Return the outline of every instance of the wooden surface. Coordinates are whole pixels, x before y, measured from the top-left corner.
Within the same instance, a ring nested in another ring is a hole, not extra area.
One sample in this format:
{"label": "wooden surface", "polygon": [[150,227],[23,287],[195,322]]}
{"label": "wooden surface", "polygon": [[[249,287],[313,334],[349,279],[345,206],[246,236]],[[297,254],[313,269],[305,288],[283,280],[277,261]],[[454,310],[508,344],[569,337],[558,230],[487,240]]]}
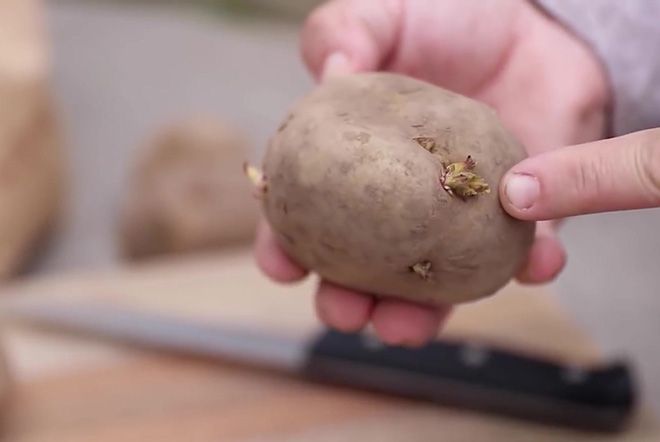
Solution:
{"label": "wooden surface", "polygon": [[[59,193],[59,174],[60,168],[56,129],[49,88],[49,64],[41,4],[38,0],[1,0],[0,5],[0,280],[10,277],[24,264],[35,244],[51,221],[56,207]],[[5,371],[3,348],[0,342],[0,404],[4,401],[10,383]]]}
{"label": "wooden surface", "polygon": [[36,242],[51,223],[57,207],[60,192],[61,170],[58,129],[50,89],[50,72],[41,1],[36,0],[1,0],[0,6],[0,279],[8,278],[24,264]]}
{"label": "wooden surface", "polygon": [[[156,440],[165,442],[185,440],[202,441],[244,440],[257,441],[329,441],[342,440],[413,441],[432,440],[455,441],[549,441],[582,440],[651,441],[660,440],[659,428],[644,411],[629,431],[613,437],[581,433],[348,390],[308,384],[289,377],[228,364],[212,364],[134,351],[86,340],[12,327],[6,335],[12,370],[18,382],[15,394],[6,414],[5,440],[10,441],[109,441]],[[249,253],[181,262],[164,262],[118,272],[26,282],[6,289],[4,296],[29,296],[68,299],[87,298],[204,321],[215,321],[293,335],[305,334],[317,328],[310,296],[314,280],[290,287],[277,286],[264,279],[253,266]],[[567,317],[549,294],[512,285],[491,299],[460,308],[445,333],[462,337],[484,338],[497,343],[574,362],[598,361],[600,354],[590,341]]]}
{"label": "wooden surface", "polygon": [[7,406],[7,401],[9,400],[11,391],[12,379],[10,375],[9,375],[7,359],[6,358],[4,346],[2,341],[0,341],[0,423],[2,418],[2,414],[1,410],[4,410]]}

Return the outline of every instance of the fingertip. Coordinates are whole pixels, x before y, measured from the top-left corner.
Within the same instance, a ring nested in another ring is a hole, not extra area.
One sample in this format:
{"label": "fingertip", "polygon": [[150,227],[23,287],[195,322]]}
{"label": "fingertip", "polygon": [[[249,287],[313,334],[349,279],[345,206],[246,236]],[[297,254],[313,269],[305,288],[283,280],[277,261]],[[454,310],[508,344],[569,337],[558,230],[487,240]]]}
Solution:
{"label": "fingertip", "polygon": [[367,323],[371,314],[374,304],[373,296],[357,292],[323,281],[322,281],[319,286],[316,296],[316,310],[318,318],[331,327],[346,333],[356,332],[362,329]]}
{"label": "fingertip", "polygon": [[533,219],[534,214],[532,210],[539,199],[541,195],[541,190],[540,183],[537,177],[527,173],[522,173],[508,172],[501,181],[500,190],[500,200],[505,210],[512,216],[519,219]]}
{"label": "fingertip", "polygon": [[341,52],[334,52],[328,56],[323,64],[319,80],[324,81],[330,78],[349,74],[353,72],[354,70],[348,56]]}
{"label": "fingertip", "polygon": [[397,300],[382,300],[375,306],[372,318],[374,329],[381,340],[388,345],[412,347],[419,347],[425,345],[436,336],[440,326],[449,314],[449,308],[434,308]]}
{"label": "fingertip", "polygon": [[285,283],[299,281],[307,276],[308,271],[300,266],[287,256],[278,244],[274,234],[267,222],[262,220],[257,231],[255,247],[255,258],[258,266],[262,272],[275,281]]}
{"label": "fingertip", "polygon": [[567,260],[565,249],[557,237],[553,235],[543,235],[537,237],[530,251],[527,262],[517,277],[518,281],[529,284],[540,284],[547,283],[555,279],[561,272],[565,266]]}

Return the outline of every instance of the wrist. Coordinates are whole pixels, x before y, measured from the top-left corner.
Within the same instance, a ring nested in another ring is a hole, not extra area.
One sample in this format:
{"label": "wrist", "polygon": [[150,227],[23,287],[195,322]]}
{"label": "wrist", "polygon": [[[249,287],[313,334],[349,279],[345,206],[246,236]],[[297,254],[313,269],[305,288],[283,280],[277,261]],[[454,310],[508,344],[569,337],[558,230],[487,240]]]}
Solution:
{"label": "wrist", "polygon": [[552,70],[565,86],[561,92],[562,97],[569,102],[574,114],[582,124],[582,134],[576,134],[576,139],[570,141],[575,144],[612,136],[612,110],[614,93],[607,68],[592,46],[563,23],[557,20],[538,4],[537,0],[525,0],[528,4],[530,18],[527,25],[531,28],[530,32],[539,46],[547,46],[550,59],[559,69]]}
{"label": "wrist", "polygon": [[537,63],[536,74],[543,77],[543,82],[548,89],[547,97],[553,99],[545,105],[553,108],[551,112],[562,113],[561,119],[566,122],[567,126],[562,142],[566,144],[576,144],[603,138],[609,133],[608,124],[612,95],[610,84],[605,67],[590,46],[532,3],[526,2],[525,10],[520,14],[519,31],[524,44],[528,46],[530,54],[539,54],[530,58],[530,63]]}

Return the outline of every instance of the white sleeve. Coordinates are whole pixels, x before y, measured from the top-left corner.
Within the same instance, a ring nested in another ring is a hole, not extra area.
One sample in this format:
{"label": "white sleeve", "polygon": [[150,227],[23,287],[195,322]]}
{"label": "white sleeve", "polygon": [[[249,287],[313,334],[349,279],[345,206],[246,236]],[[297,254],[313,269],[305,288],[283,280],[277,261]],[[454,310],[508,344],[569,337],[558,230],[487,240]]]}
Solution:
{"label": "white sleeve", "polygon": [[660,0],[535,0],[536,4],[548,14],[566,27],[590,46],[606,68],[613,94],[613,104],[611,120],[613,136],[660,126]]}

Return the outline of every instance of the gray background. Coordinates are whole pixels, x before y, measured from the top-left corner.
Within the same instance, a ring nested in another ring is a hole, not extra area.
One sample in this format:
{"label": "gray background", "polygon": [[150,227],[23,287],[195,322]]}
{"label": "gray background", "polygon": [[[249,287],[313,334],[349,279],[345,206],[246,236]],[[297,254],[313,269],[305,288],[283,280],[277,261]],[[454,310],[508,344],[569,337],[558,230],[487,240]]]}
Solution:
{"label": "gray background", "polygon": [[[184,10],[90,2],[50,1],[48,17],[54,52],[54,85],[67,132],[73,192],[65,220],[52,243],[36,264],[36,272],[48,273],[118,266],[115,247],[115,218],[132,152],[153,132],[167,122],[198,113],[209,113],[240,126],[251,137],[257,155],[291,103],[312,85],[298,57],[297,28],[286,24],[240,23]],[[660,285],[660,209],[583,217],[569,221],[562,231],[569,251],[569,265],[553,288],[563,304],[609,355],[631,357],[641,370],[645,395],[658,407],[660,403],[660,330],[658,289]]]}

